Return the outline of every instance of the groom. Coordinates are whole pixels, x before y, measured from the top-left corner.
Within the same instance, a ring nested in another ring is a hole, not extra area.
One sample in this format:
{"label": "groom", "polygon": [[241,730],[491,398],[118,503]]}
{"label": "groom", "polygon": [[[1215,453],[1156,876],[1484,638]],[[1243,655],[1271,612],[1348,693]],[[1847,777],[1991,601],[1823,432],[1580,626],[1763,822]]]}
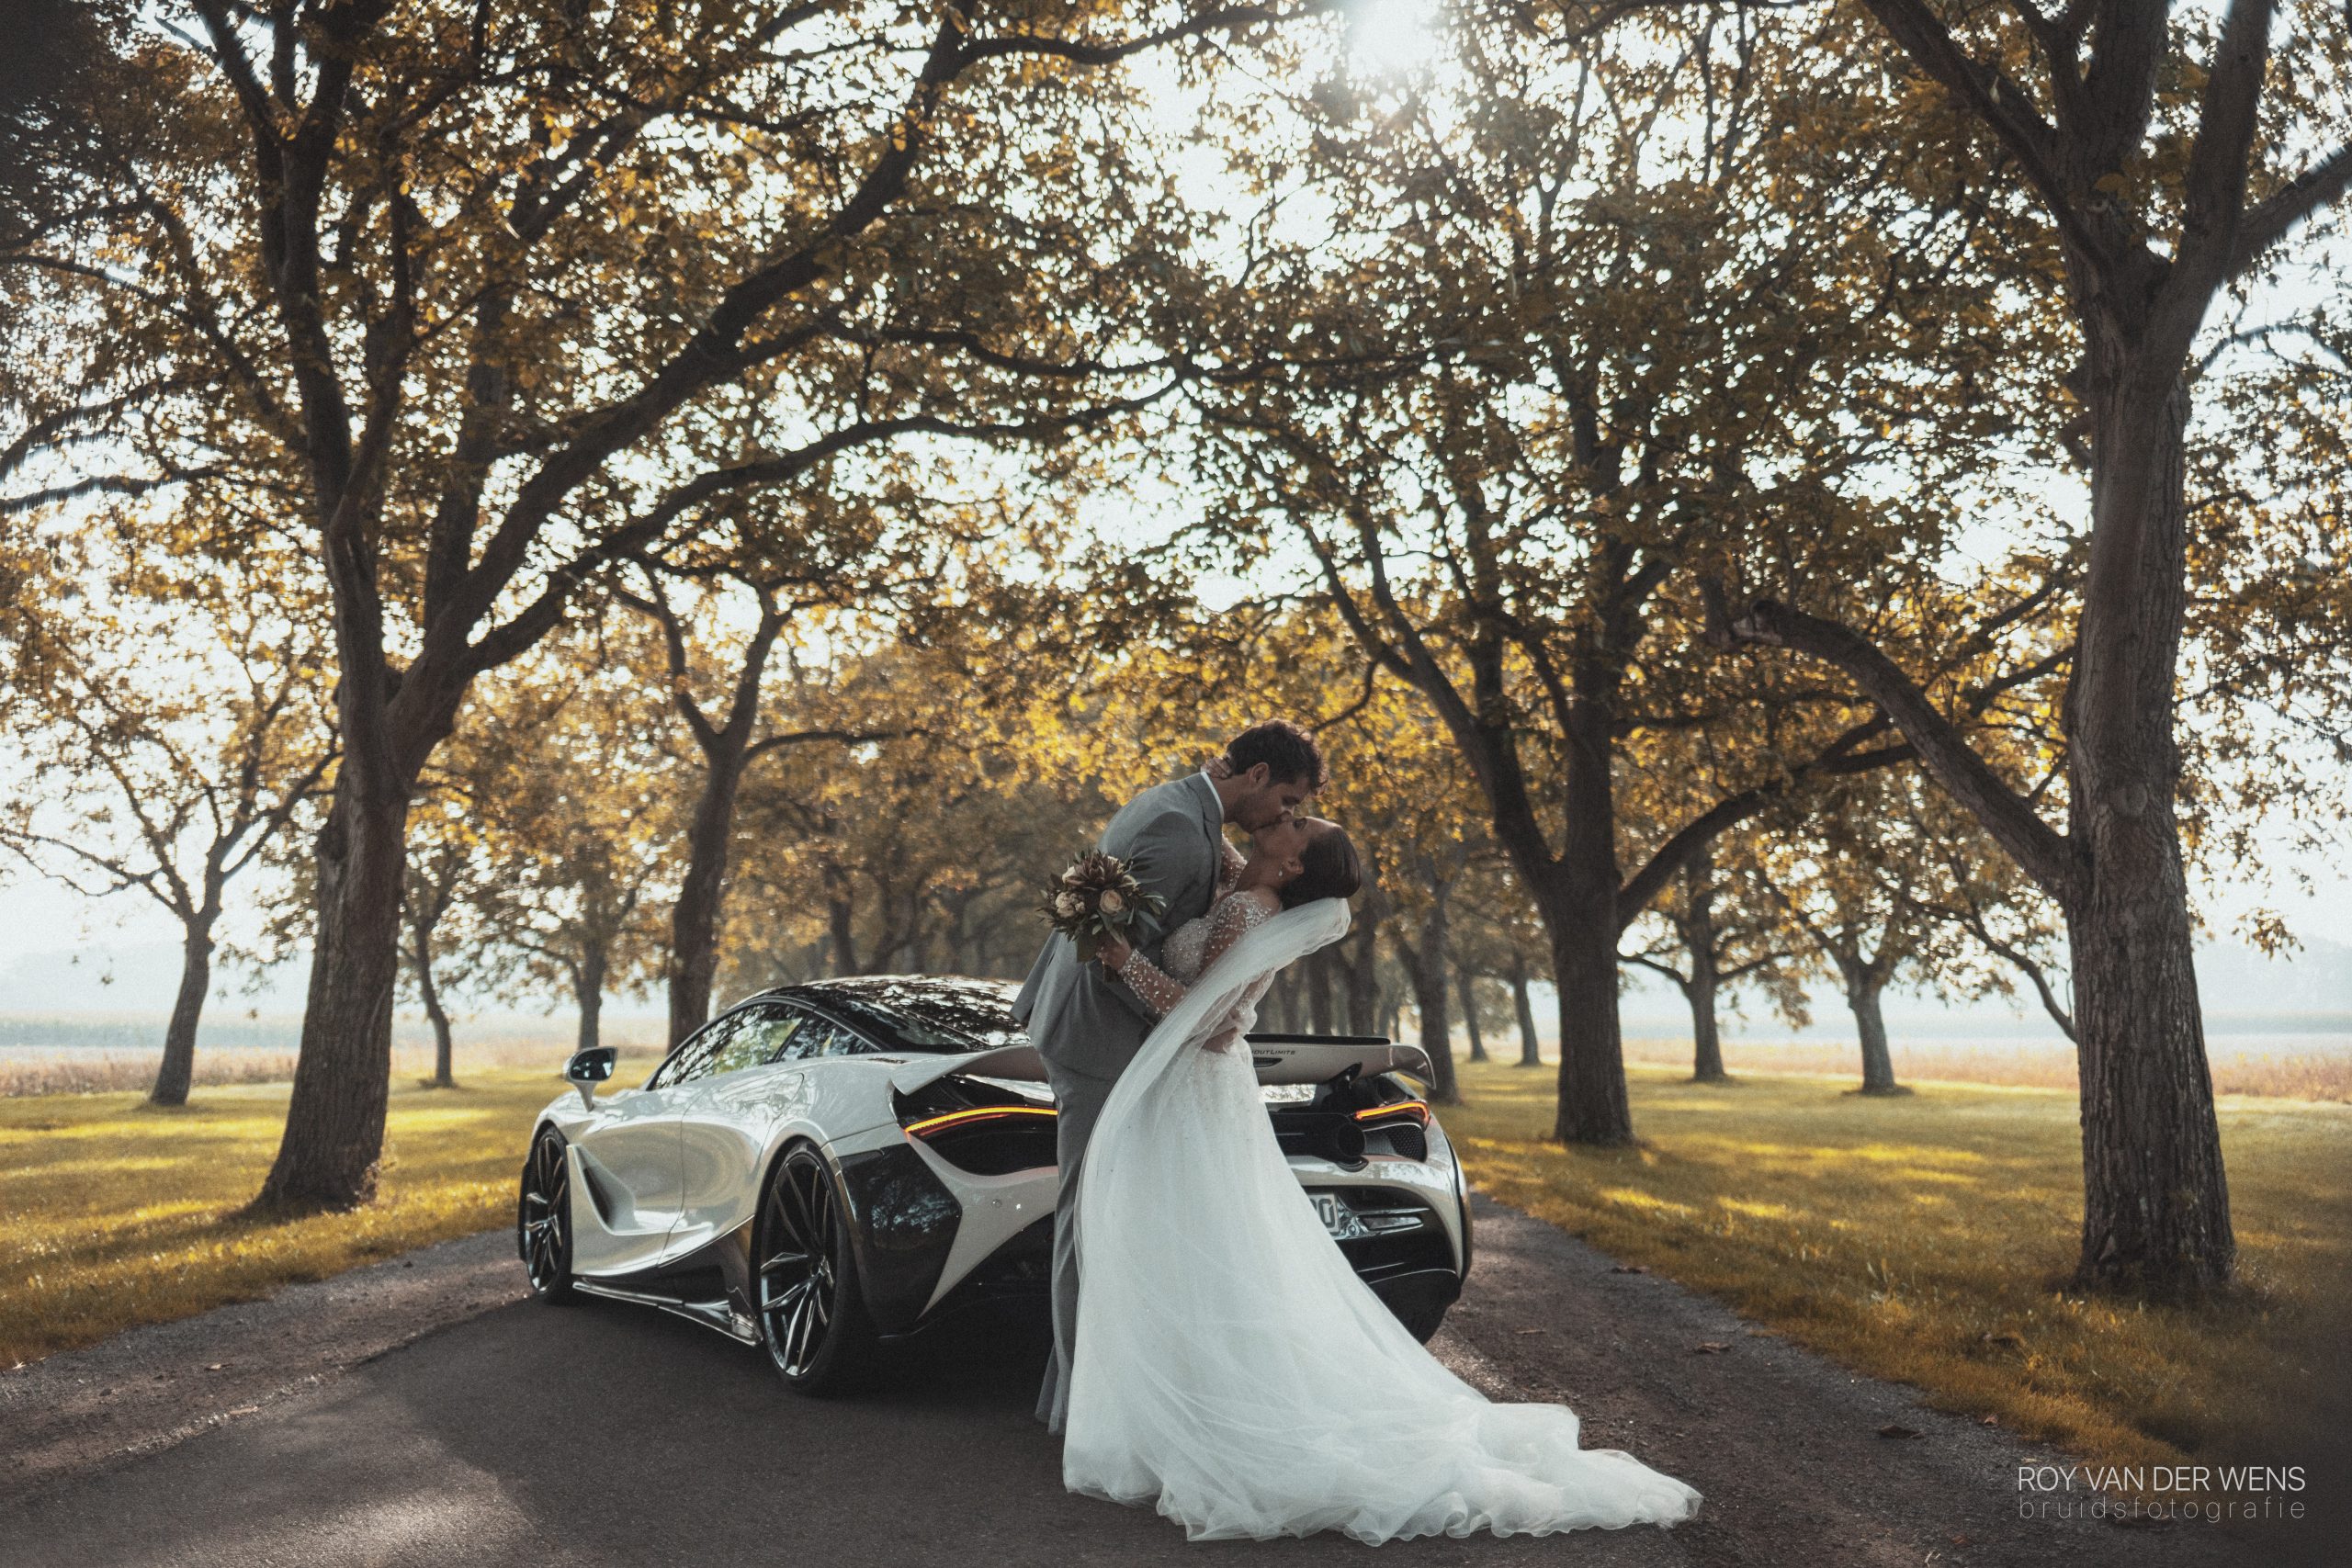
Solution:
{"label": "groom", "polygon": [[[1215,894],[1225,823],[1252,833],[1286,818],[1325,783],[1327,771],[1317,741],[1296,726],[1277,719],[1252,726],[1227,743],[1221,770],[1207,770],[1148,789],[1114,815],[1097,847],[1125,862],[1144,891],[1162,901],[1159,916],[1140,914],[1133,934],[1134,950],[1157,962],[1164,937],[1206,913]],[[1013,1012],[1037,1047],[1057,1101],[1058,1190],[1054,1232],[1052,1292],[1055,1346],[1037,1404],[1037,1417],[1057,1435],[1065,1424],[1079,1290],[1074,1226],[1079,1172],[1089,1137],[1114,1084],[1158,1019],[1139,996],[1096,963],[1079,961],[1070,940],[1057,931],[1050,937],[1013,1004]]]}

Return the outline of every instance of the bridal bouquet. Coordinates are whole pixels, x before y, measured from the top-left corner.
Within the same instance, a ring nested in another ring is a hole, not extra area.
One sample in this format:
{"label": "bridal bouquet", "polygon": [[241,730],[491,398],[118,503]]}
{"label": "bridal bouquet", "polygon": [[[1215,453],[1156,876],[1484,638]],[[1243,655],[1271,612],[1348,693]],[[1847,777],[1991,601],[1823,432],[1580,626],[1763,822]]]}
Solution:
{"label": "bridal bouquet", "polygon": [[1098,851],[1087,851],[1046,888],[1041,908],[1054,930],[1071,937],[1080,962],[1092,961],[1104,937],[1115,935],[1125,941],[1138,916],[1162,912],[1163,900],[1144,892],[1123,860]]}

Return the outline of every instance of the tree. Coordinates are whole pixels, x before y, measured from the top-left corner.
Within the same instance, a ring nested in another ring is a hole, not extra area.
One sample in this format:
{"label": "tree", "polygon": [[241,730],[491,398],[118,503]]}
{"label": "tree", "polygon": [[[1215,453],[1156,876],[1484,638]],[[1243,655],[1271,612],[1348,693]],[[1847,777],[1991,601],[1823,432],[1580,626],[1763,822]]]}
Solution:
{"label": "tree", "polygon": [[[1965,237],[2000,216],[1887,127],[1908,122],[1910,105],[1818,73],[1802,33],[1698,16],[1594,28],[1577,6],[1465,23],[1454,42],[1476,91],[1450,96],[1437,82],[1382,100],[1341,85],[1297,106],[1313,146],[1267,154],[1305,164],[1342,229],[1302,243],[1319,255],[1267,336],[1355,348],[1251,381],[1209,408],[1228,536],[1283,526],[1311,553],[1321,590],[1371,660],[1424,694],[1479,783],[1490,830],[1545,924],[1561,1032],[1557,1137],[1606,1145],[1632,1137],[1616,1006],[1620,936],[1709,840],[1801,780],[1895,761],[1883,716],[1817,681],[1725,682],[1675,630],[1699,622],[1701,568],[1729,552],[1763,551],[1786,572],[1837,580],[1866,602],[1887,584],[1871,539],[1919,525],[1950,490],[1943,446],[1954,431],[2007,420],[1991,396],[2010,376],[1982,329],[1988,316]],[[1725,722],[1744,726],[1755,743],[1718,747],[1713,795],[1646,832],[1621,818],[1617,796],[1662,740]]]}
{"label": "tree", "polygon": [[[311,627],[281,620],[266,596],[202,563],[163,570],[94,561],[83,572],[29,570],[21,585],[47,606],[38,631],[43,672],[2,693],[34,784],[0,820],[0,847],[90,898],[137,890],[168,911],[182,929],[182,973],[151,1099],[160,1105],[185,1105],[229,886],[287,838],[322,790],[334,757],[325,713],[325,675]],[[85,582],[106,597],[85,599]]]}
{"label": "tree", "polygon": [[865,644],[836,640],[831,669],[794,684],[783,708],[804,728],[867,735],[847,747],[789,747],[745,783],[737,835],[747,911],[729,917],[729,964],[738,991],[818,976],[906,970],[1016,977],[1026,973],[1046,931],[1035,912],[1036,890],[1111,813],[1107,799],[1059,748],[1074,738],[1068,727],[1028,722],[1040,671],[1016,648],[999,612],[978,613],[968,604],[955,616],[912,615],[870,629]]}
{"label": "tree", "polygon": [[1692,1016],[1694,1082],[1723,1082],[1728,1078],[1722,1054],[1718,1010],[1724,991],[1744,982],[1767,987],[1785,1014],[1799,1005],[1799,993],[1788,970],[1792,949],[1787,938],[1785,916],[1772,901],[1754,863],[1758,829],[1750,823],[1690,857],[1673,888],[1649,916],[1659,939],[1624,953],[1626,961],[1670,978],[1684,996]]}
{"label": "tree", "polygon": [[[956,498],[939,479],[879,462],[832,461],[797,483],[763,493],[655,560],[643,558],[643,591],[616,586],[615,595],[660,628],[672,701],[703,761],[689,823],[686,861],[673,910],[668,975],[673,1043],[701,1026],[709,1013],[740,792],[750,768],[783,748],[812,747],[836,763],[845,749],[889,739],[893,731],[828,689],[837,682],[802,672],[801,647],[821,647],[838,670],[890,636],[930,640],[934,649],[926,664],[959,688],[964,702],[986,702],[991,694],[968,667],[954,667],[947,649],[987,630],[970,624],[1003,613],[986,557],[1018,551],[1033,562],[1051,559],[1049,547],[1012,525],[1001,498]],[[714,644],[735,639],[687,634],[687,626],[727,625],[730,604],[745,610],[739,649],[721,657]],[[763,710],[762,689],[779,649],[791,677],[783,697]],[[664,580],[692,584],[699,601],[682,615]],[[723,704],[707,705],[697,690],[723,690]],[[883,704],[893,710],[909,705],[893,694]]]}
{"label": "tree", "polygon": [[[153,128],[110,186],[7,256],[17,343],[53,349],[56,389],[27,419],[28,436],[75,469],[65,483],[7,498],[17,508],[65,495],[200,487],[248,498],[247,513],[294,520],[334,609],[342,769],[318,854],[316,953],[286,1135],[258,1201],[268,1206],[344,1206],[368,1198],[381,1142],[409,802],[476,679],[526,651],[562,623],[581,586],[731,496],[797,477],[841,452],[928,433],[1049,434],[1066,404],[1108,383],[1146,398],[1167,360],[1127,351],[1148,279],[1157,311],[1182,266],[1137,267],[1137,254],[1181,255],[1176,210],[1131,119],[1136,93],[1111,67],[1151,48],[1265,24],[1264,8],[1077,8],[1043,26],[1023,8],[913,13],[893,6],[579,7],[548,0],[492,9],[441,0],[257,8],[197,0],[138,13],[120,43],[141,90],[78,106],[95,119]],[[695,437],[749,404],[763,412],[715,467]]]}
{"label": "tree", "polygon": [[[1799,591],[1735,582],[1719,631],[1732,644],[1782,649],[1840,671],[1895,721],[1935,776],[2066,915],[2080,1054],[2086,1194],[2077,1276],[2084,1285],[2173,1291],[2217,1287],[2232,1278],[2235,1251],[2196,984],[2179,808],[2184,790],[2179,718],[2184,640],[2205,567],[2193,551],[2188,493],[2190,427],[2199,376],[2216,367],[2198,341],[2216,299],[2274,275],[2281,244],[2352,189],[2352,73],[2346,71],[2347,21],[2331,6],[2296,5],[2284,54],[2274,53],[2275,0],[2235,0],[2218,17],[2156,5],[1952,8],[1924,0],[1862,0],[1917,77],[1940,88],[1972,122],[1951,153],[2028,201],[2041,223],[2019,245],[2058,257],[2046,280],[2075,336],[2073,367],[2051,389],[2074,411],[2065,441],[2088,469],[2089,503],[2078,531],[2083,568],[2068,578],[2073,655],[2061,709],[2065,789],[2030,794],[1959,733],[1921,671]],[[2272,578],[2259,512],[2222,505],[2241,529],[2222,552]]]}
{"label": "tree", "polygon": [[[788,745],[853,743],[877,738],[862,731],[829,728],[781,729],[762,723],[762,688],[775,644],[800,615],[842,597],[836,587],[842,567],[820,556],[798,575],[753,570],[739,585],[749,590],[757,615],[725,680],[725,705],[713,715],[695,694],[696,651],[659,574],[649,569],[643,594],[616,589],[617,597],[650,618],[661,633],[665,660],[665,688],[703,761],[689,819],[684,868],[673,906],[668,961],[669,1043],[674,1045],[707,1021],[740,791],[747,771],[759,758]],[[803,601],[780,599],[789,583],[813,594]],[[722,594],[705,595],[705,611],[723,605]]]}
{"label": "tree", "polygon": [[655,910],[673,885],[683,768],[666,745],[659,649],[608,626],[595,636],[554,644],[483,690],[456,757],[479,811],[481,861],[474,908],[485,945],[475,964],[486,981],[527,982],[570,998],[578,1014],[576,1050],[599,1043],[603,998],[639,979],[658,962]]}
{"label": "tree", "polygon": [[1928,946],[1934,924],[1922,909],[1921,861],[1909,813],[1889,808],[1909,781],[1894,777],[1839,791],[1809,816],[1801,833],[1787,835],[1762,874],[1767,887],[1792,923],[1835,976],[1857,1027],[1864,1095],[1894,1095],[1910,1092],[1896,1081],[1883,1015],[1883,995],[1898,976],[1917,967]]}
{"label": "tree", "polygon": [[482,817],[489,806],[449,777],[445,776],[424,789],[417,821],[412,825],[402,911],[403,947],[409,980],[435,1036],[435,1066],[429,1088],[454,1088],[454,1037],[444,990],[453,984],[477,983],[484,978],[489,938],[473,914],[484,897]]}

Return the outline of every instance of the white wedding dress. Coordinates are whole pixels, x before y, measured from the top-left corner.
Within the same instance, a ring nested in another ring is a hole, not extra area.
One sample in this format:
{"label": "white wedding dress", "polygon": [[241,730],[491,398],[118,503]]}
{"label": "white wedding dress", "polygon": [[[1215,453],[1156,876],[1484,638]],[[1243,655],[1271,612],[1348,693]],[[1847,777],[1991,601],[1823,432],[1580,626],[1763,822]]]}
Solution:
{"label": "white wedding dress", "polygon": [[[1244,930],[1181,995],[1117,1082],[1092,1135],[1079,1178],[1080,1293],[1064,1461],[1071,1491],[1157,1508],[1197,1539],[1301,1537],[1331,1529],[1369,1543],[1428,1535],[1526,1534],[1677,1522],[1694,1514],[1699,1494],[1620,1451],[1580,1449],[1578,1417],[1564,1405],[1494,1403],[1442,1368],[1361,1281],[1303,1195],[1275,1141],[1247,1050],[1202,1048],[1249,1024],[1253,1001],[1283,966],[1344,935],[1350,919],[1344,901],[1325,899],[1265,918],[1249,910]],[[1172,934],[1162,953],[1180,971],[1194,935]]]}

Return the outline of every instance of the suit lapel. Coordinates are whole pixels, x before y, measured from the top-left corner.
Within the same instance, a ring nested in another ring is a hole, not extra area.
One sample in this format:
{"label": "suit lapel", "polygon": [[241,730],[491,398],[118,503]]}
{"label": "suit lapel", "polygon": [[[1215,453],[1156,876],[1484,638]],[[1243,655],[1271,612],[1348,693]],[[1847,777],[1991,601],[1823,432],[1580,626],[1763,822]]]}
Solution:
{"label": "suit lapel", "polygon": [[1203,884],[1201,914],[1206,914],[1208,903],[1214,898],[1221,859],[1219,849],[1224,816],[1222,805],[1213,786],[1203,773],[1195,773],[1182,782],[1190,793],[1204,839],[1205,879]]}

